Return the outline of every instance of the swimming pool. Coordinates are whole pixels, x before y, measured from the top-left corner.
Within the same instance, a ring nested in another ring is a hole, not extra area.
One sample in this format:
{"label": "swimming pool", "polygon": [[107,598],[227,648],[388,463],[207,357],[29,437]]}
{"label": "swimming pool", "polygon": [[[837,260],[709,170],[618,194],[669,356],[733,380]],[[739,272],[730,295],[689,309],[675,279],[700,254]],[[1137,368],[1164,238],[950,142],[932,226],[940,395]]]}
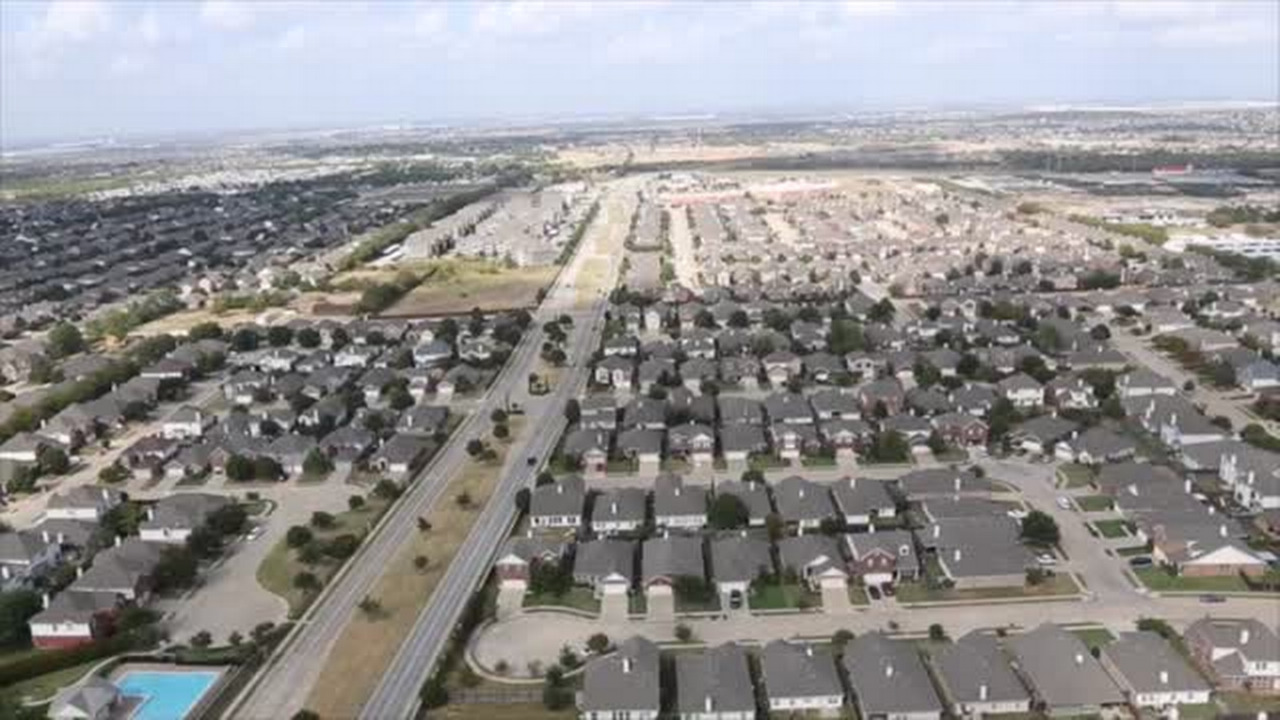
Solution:
{"label": "swimming pool", "polygon": [[129,671],[119,678],[115,683],[123,695],[141,698],[141,703],[131,716],[129,720],[183,720],[200,699],[219,678],[220,673],[203,671]]}

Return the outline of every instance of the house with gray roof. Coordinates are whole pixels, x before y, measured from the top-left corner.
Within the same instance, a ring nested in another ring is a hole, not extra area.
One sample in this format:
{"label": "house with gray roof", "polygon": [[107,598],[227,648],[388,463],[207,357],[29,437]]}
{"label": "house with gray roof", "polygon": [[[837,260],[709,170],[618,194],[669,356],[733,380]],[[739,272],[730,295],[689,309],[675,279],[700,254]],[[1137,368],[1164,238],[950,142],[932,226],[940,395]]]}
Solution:
{"label": "house with gray roof", "polygon": [[576,584],[590,587],[597,598],[605,594],[627,594],[635,582],[637,542],[632,540],[612,539],[598,539],[579,543],[576,549],[573,566],[573,577]]}
{"label": "house with gray roof", "polygon": [[121,707],[123,695],[117,686],[105,678],[91,674],[86,678],[60,691],[49,706],[48,717],[52,720],[107,720]]}
{"label": "house with gray roof", "polygon": [[45,519],[72,520],[98,522],[113,508],[120,504],[124,498],[121,492],[110,488],[80,485],[55,493],[48,499],[44,515]]}
{"label": "house with gray roof", "polygon": [[604,430],[611,431],[617,429],[618,419],[618,409],[617,402],[613,395],[606,393],[599,393],[586,396],[579,402],[580,414],[579,424],[581,428],[591,430]]}
{"label": "house with gray roof", "polygon": [[369,461],[370,466],[399,480],[404,480],[414,473],[435,445],[432,439],[422,436],[398,432],[375,450]]}
{"label": "house with gray roof", "polygon": [[703,543],[701,536],[665,535],[660,537],[649,538],[642,543],[641,551],[642,581],[648,592],[652,595],[656,590],[662,592],[670,592],[677,580],[682,577],[705,579],[706,572],[703,553]]}
{"label": "house with gray roof", "polygon": [[836,505],[846,525],[861,526],[869,525],[879,519],[890,519],[896,517],[896,503],[888,489],[888,482],[867,479],[859,479],[851,477],[834,482],[831,486]]}
{"label": "house with gray roof", "polygon": [[1198,666],[1209,674],[1221,688],[1234,690],[1251,688],[1263,692],[1280,690],[1280,636],[1275,628],[1255,618],[1242,618],[1234,619],[1205,617],[1192,623],[1184,633],[1184,642]]}
{"label": "house with gray roof", "polygon": [[774,511],[770,500],[767,486],[763,483],[744,483],[737,481],[725,481],[716,484],[715,491],[717,495],[722,494],[732,495],[736,497],[746,506],[748,514],[748,525],[752,527],[763,527],[769,514]]}
{"label": "house with gray roof", "polygon": [[184,543],[194,530],[204,525],[210,515],[233,502],[224,496],[205,493],[180,493],[168,496],[147,507],[145,518],[139,525],[139,535],[142,540],[150,542],[175,543]]}
{"label": "house with gray roof", "polygon": [[719,432],[721,451],[726,461],[746,462],[751,456],[766,453],[769,447],[765,434],[761,427],[753,425],[730,425],[721,428]]}
{"label": "house with gray roof", "polygon": [[751,678],[746,651],[736,643],[726,643],[695,654],[680,654],[675,661],[676,694],[675,709],[680,720],[754,720],[757,714],[754,685]]}
{"label": "house with gray roof", "polygon": [[598,535],[605,536],[638,530],[645,523],[647,498],[645,492],[638,488],[615,488],[604,492],[595,498],[591,514],[591,530]]}
{"label": "house with gray roof", "polygon": [[722,607],[734,607],[734,599],[741,603],[748,596],[751,585],[763,574],[772,574],[773,566],[769,543],[763,539],[749,536],[744,532],[713,539],[710,543],[710,556],[711,576],[722,599]]}
{"label": "house with gray roof", "polygon": [[77,592],[112,592],[128,600],[143,601],[150,594],[150,576],[161,556],[162,548],[156,543],[148,543],[136,537],[121,541],[117,537],[117,545],[95,554],[91,567],[73,582],[68,588]]}
{"label": "house with gray roof", "polygon": [[839,544],[835,538],[820,533],[781,538],[777,544],[779,567],[785,573],[793,573],[797,580],[808,586],[811,590],[818,591],[824,588],[843,587],[847,584],[848,572]]}
{"label": "house with gray roof", "polygon": [[62,556],[61,545],[43,534],[27,530],[0,533],[0,589],[7,590],[21,589],[32,584],[55,568]]}
{"label": "house with gray roof", "polygon": [[1099,660],[1123,691],[1131,704],[1141,708],[1164,710],[1179,705],[1202,705],[1211,702],[1212,687],[1199,673],[1166,639],[1151,631],[1121,633],[1116,640],[1103,646]]}
{"label": "house with gray roof", "polygon": [[513,536],[504,541],[495,561],[495,572],[501,587],[523,590],[527,588],[531,573],[535,566],[545,563],[559,563],[563,560],[567,550],[566,544],[553,537],[541,536]]}
{"label": "house with gray roof", "polygon": [[958,588],[1022,587],[1027,568],[1035,566],[1035,555],[1021,543],[1018,522],[1006,516],[940,519],[918,535],[922,547],[934,549],[939,566],[944,576]]}
{"label": "house with gray roof", "polygon": [[1055,447],[1055,455],[1059,460],[1087,465],[1098,465],[1111,462],[1120,462],[1131,458],[1135,455],[1137,448],[1136,442],[1130,438],[1101,426],[1095,426],[1082,433],[1072,432],[1070,436],[1058,441]]}
{"label": "house with gray roof", "polygon": [[1031,696],[1012,668],[1008,656],[1003,652],[995,635],[973,631],[940,649],[933,655],[932,664],[942,694],[952,715],[956,717],[981,717],[1011,713],[1026,713],[1031,711]]}
{"label": "house with gray roof", "polygon": [[1123,705],[1125,701],[1123,694],[1080,638],[1056,625],[1045,623],[1034,630],[1007,638],[1006,644],[1017,672],[1030,689],[1035,703],[1051,716],[1101,714],[1104,709]]}
{"label": "house with gray roof", "polygon": [[574,529],[582,526],[586,496],[585,483],[581,477],[575,475],[560,478],[551,483],[534,488],[530,495],[529,512],[530,526],[535,529],[553,529],[557,528]]}
{"label": "house with gray roof", "polygon": [[738,396],[721,395],[716,400],[719,419],[722,426],[733,426],[744,425],[760,427],[764,425],[764,414],[763,407],[759,401]]}
{"label": "house with gray roof", "polygon": [[773,486],[774,501],[779,514],[784,522],[805,529],[814,529],[819,527],[823,520],[836,517],[836,510],[827,486],[796,476],[789,476]]}
{"label": "house with gray roof", "polygon": [[1079,423],[1054,415],[1038,416],[1020,423],[1011,430],[1009,437],[1014,447],[1033,454],[1051,454],[1060,440],[1070,437],[1072,433],[1078,431]]}
{"label": "house with gray roof", "polygon": [[663,528],[674,528],[697,529],[705,526],[707,518],[707,493],[705,488],[698,486],[687,486],[682,477],[671,473],[665,473],[656,478],[653,496],[654,513],[656,526]]}
{"label": "house with gray roof", "polygon": [[914,470],[898,478],[896,483],[902,494],[912,500],[920,500],[939,497],[970,497],[989,498],[994,489],[993,483],[985,477],[980,478],[969,468],[942,467]]}
{"label": "house with gray roof", "polygon": [[912,642],[889,639],[879,631],[859,635],[849,642],[844,651],[843,662],[853,692],[852,696],[861,718],[900,718],[904,720],[937,720],[942,716],[943,707],[917,650]]}
{"label": "house with gray roof", "polygon": [[831,651],[825,647],[798,644],[775,639],[763,647],[759,657],[761,673],[768,710],[776,714],[808,713],[822,717],[838,717],[843,706],[845,694]]}
{"label": "house with gray roof", "polygon": [[583,673],[583,688],[578,696],[577,705],[583,717],[592,720],[656,720],[661,709],[659,676],[661,672],[658,647],[645,638],[636,636],[624,641],[613,653],[589,659]]}
{"label": "house with gray roof", "polygon": [[844,547],[850,559],[848,566],[851,574],[862,579],[864,585],[873,586],[891,584],[900,580],[914,580],[919,576],[920,566],[913,535],[908,530],[892,530],[861,533],[851,533],[843,535]]}
{"label": "house with gray roof", "polygon": [[809,399],[814,412],[820,421],[844,419],[861,419],[861,406],[856,395],[850,392],[833,389],[824,389],[813,394]]}

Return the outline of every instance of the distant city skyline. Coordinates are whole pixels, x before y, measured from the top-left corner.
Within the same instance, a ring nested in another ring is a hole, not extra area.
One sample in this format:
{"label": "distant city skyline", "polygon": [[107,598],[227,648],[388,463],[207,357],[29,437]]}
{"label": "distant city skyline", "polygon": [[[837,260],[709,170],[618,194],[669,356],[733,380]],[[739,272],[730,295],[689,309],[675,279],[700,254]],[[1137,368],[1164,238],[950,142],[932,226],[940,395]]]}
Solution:
{"label": "distant city skyline", "polygon": [[0,146],[103,137],[152,136],[297,127],[350,127],[526,117],[647,116],[705,113],[847,111],[916,107],[1135,104],[1201,100],[1280,101],[1280,4],[1269,0],[1217,2],[948,2],[857,0],[849,2],[519,2],[505,3],[315,2],[7,0],[0,7]]}

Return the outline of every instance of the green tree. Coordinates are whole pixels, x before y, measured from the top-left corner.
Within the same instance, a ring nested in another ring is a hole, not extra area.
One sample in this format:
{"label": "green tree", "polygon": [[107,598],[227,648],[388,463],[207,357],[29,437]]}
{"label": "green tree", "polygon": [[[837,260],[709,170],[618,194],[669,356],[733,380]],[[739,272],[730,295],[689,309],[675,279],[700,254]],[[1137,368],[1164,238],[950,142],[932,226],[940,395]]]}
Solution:
{"label": "green tree", "polygon": [[62,358],[87,350],[87,344],[81,332],[75,325],[65,321],[52,326],[46,337],[46,350],[53,358]]}
{"label": "green tree", "polygon": [[721,530],[737,529],[746,526],[749,520],[749,510],[743,501],[735,495],[724,493],[718,493],[712,503],[709,512],[709,519],[713,528]]}
{"label": "green tree", "polygon": [[930,640],[936,642],[941,642],[947,640],[947,635],[943,626],[938,623],[934,623],[929,626],[928,631]]}
{"label": "green tree", "polygon": [[348,499],[348,506],[351,511],[357,511],[365,507],[366,501],[361,495],[351,495]]}
{"label": "green tree", "polygon": [[129,475],[129,471],[122,465],[118,461],[100,469],[98,477],[102,482],[110,484],[117,484],[128,479]]}
{"label": "green tree", "polygon": [[28,620],[42,610],[41,596],[32,590],[19,589],[0,592],[0,648],[15,648],[25,646],[30,637]]}
{"label": "green tree", "polygon": [[198,575],[199,561],[195,554],[186,547],[169,547],[162,550],[158,561],[152,573],[152,580],[157,591],[163,593],[192,587]]}
{"label": "green tree", "polygon": [[610,638],[605,633],[595,633],[588,638],[586,645],[587,649],[594,654],[599,655],[603,654],[609,650],[611,646]]}
{"label": "green tree", "polygon": [[65,450],[59,447],[48,445],[41,446],[37,454],[37,465],[42,475],[64,475],[70,468],[70,460]]}
{"label": "green tree", "polygon": [[209,321],[196,324],[189,329],[187,336],[190,340],[195,341],[210,339],[222,339],[224,332],[222,328],[217,322]]}
{"label": "green tree", "polygon": [[304,473],[308,478],[315,479],[322,478],[328,475],[333,469],[333,464],[328,456],[317,448],[312,448],[305,457],[303,464],[303,469]]}
{"label": "green tree", "polygon": [[286,535],[286,543],[289,547],[296,548],[300,548],[312,542],[315,536],[310,529],[303,525],[294,525],[287,530]]}
{"label": "green tree", "polygon": [[1056,545],[1060,539],[1060,530],[1053,517],[1040,510],[1032,510],[1023,520],[1022,524],[1021,535],[1024,541],[1037,546],[1046,547]]}
{"label": "green tree", "polygon": [[252,460],[240,455],[231,455],[227,460],[224,467],[224,471],[228,478],[234,481],[245,481],[252,480],[254,476],[254,469]]}
{"label": "green tree", "polygon": [[323,511],[314,511],[310,519],[310,525],[315,528],[320,529],[329,529],[334,527],[336,523],[335,517],[330,513]]}

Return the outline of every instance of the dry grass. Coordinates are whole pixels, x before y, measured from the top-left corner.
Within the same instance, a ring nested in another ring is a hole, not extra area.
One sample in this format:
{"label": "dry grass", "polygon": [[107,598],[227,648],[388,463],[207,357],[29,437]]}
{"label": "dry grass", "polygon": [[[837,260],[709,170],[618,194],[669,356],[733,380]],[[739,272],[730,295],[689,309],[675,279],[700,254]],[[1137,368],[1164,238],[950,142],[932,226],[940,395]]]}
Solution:
{"label": "dry grass", "polygon": [[[508,444],[494,443],[500,457],[492,462],[470,461],[454,478],[427,518],[433,527],[428,532],[415,534],[409,544],[402,549],[370,594],[381,604],[381,611],[372,617],[359,613],[344,629],[305,705],[323,717],[354,717],[374,688],[412,627],[458,550],[465,541],[478,514],[490,497],[500,475]],[[455,501],[463,491],[470,495],[473,503],[465,509]],[[413,563],[419,555],[428,557],[428,569],[419,572]],[[513,437],[522,430],[523,418],[514,418],[511,426]]]}
{"label": "dry grass", "polygon": [[360,271],[360,275],[348,274],[349,279],[359,280],[373,272],[377,272],[394,277],[395,273],[402,269],[424,270],[430,274],[421,284],[383,313],[384,317],[464,314],[477,307],[485,311],[497,311],[534,307],[537,303],[538,291],[549,286],[557,271],[555,266],[534,266],[509,269],[493,262],[453,259],[397,266],[393,271]]}
{"label": "dry grass", "polygon": [[450,704],[431,713],[432,717],[444,719],[483,718],[487,720],[567,720],[577,717],[574,710],[552,711],[540,705],[530,704],[505,704],[459,705]]}

